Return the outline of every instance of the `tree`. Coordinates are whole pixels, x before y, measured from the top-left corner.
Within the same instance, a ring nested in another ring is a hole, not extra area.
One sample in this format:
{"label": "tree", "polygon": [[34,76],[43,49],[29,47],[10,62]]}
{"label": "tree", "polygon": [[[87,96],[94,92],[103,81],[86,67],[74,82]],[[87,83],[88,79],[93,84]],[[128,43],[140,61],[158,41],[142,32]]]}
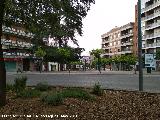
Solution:
{"label": "tree", "polygon": [[106,67],[106,65],[110,63],[110,58],[102,58],[101,61],[104,71]]}
{"label": "tree", "polygon": [[35,55],[40,58],[41,58],[41,60],[39,64],[39,71],[41,72],[42,71],[43,59],[46,54],[46,52],[41,48],[43,47],[38,47],[37,51],[35,51]]}
{"label": "tree", "polygon": [[[64,64],[70,64],[72,62],[76,62],[80,60],[81,56],[81,53],[85,50],[82,48],[73,48],[68,46],[67,48],[67,46],[62,48],[61,46],[61,48],[48,46],[45,46],[44,48],[46,52],[46,54],[44,58],[44,61],[49,62],[58,62],[58,63],[63,65]],[[62,68],[60,69],[63,69],[63,66],[61,66]]]}
{"label": "tree", "polygon": [[37,51],[35,51],[35,55],[38,57],[43,58],[46,54],[46,52],[41,48],[43,47],[38,47]]}
{"label": "tree", "polygon": [[[86,16],[88,11],[90,8],[91,3],[94,3],[94,0],[80,0],[82,1],[76,0],[78,1],[72,0],[20,0],[0,0],[0,38],[2,35],[2,25],[10,26],[13,25],[18,24],[25,28],[29,31],[33,33],[34,33],[34,37],[39,40],[43,40],[41,39],[46,36],[51,35],[51,37],[57,37],[55,38],[59,40],[60,47],[62,43],[62,42],[67,43],[67,40],[71,39],[72,41],[76,43],[75,36],[76,31],[78,34],[82,35],[82,19]],[[0,78],[1,76],[0,85],[0,105],[4,106],[6,97],[5,92],[6,77],[5,66],[3,58],[2,46],[0,40],[0,58],[2,58],[2,60],[0,63]]]}
{"label": "tree", "polygon": [[92,50],[90,53],[90,54],[95,56],[98,60],[97,63],[99,72],[101,73],[101,69],[100,71],[101,67],[101,55],[103,52],[103,50],[101,49],[95,49],[97,50]]}

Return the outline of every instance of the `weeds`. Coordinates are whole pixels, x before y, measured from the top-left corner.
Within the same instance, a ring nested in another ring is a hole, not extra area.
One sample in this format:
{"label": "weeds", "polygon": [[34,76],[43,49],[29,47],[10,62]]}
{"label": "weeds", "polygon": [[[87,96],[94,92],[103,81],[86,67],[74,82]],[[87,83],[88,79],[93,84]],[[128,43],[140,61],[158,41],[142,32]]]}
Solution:
{"label": "weeds", "polygon": [[96,95],[101,96],[103,95],[103,90],[101,89],[101,85],[99,83],[94,85],[92,93]]}
{"label": "weeds", "polygon": [[15,90],[17,93],[22,91],[26,88],[26,84],[27,78],[26,76],[23,76],[15,78],[14,83],[15,81],[14,86]]}

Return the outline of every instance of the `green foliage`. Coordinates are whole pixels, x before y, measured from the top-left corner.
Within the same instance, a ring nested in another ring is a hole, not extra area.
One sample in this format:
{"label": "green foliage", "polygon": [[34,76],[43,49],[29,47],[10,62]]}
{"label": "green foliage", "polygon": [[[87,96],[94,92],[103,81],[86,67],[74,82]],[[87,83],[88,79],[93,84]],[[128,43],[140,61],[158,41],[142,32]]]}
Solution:
{"label": "green foliage", "polygon": [[160,50],[157,50],[156,53],[156,60],[160,60]]}
{"label": "green foliage", "polygon": [[99,96],[103,95],[103,90],[101,89],[101,85],[99,83],[94,85],[92,93]]}
{"label": "green foliage", "polygon": [[61,48],[51,47],[45,47],[46,52],[46,56],[44,57],[44,61],[57,62],[62,64],[66,63],[64,64],[70,64],[68,63],[79,61],[79,60],[81,56],[81,52],[82,52],[81,48],[77,48],[65,47]]}
{"label": "green foliage", "polygon": [[86,100],[93,100],[94,98],[87,92],[85,90],[72,88],[68,88],[68,89],[63,90],[61,93],[64,98],[68,98],[66,97],[73,98],[78,98]]}
{"label": "green foliage", "polygon": [[15,90],[14,85],[10,84],[6,84],[6,91],[14,91]]}
{"label": "green foliage", "polygon": [[45,91],[49,90],[49,85],[45,82],[41,83],[43,82],[39,83],[38,83],[35,88],[37,90],[41,91]]}
{"label": "green foliage", "polygon": [[136,63],[137,59],[134,55],[123,55],[119,56],[116,56],[110,60],[110,62],[114,63],[112,62],[119,63],[121,62],[122,63],[127,63],[131,65],[134,65]]}
{"label": "green foliage", "polygon": [[49,35],[53,38],[53,37],[58,40],[61,44],[65,44],[67,40],[71,40],[74,42],[73,43],[77,44],[77,40],[75,38],[75,33],[77,33],[82,36],[82,26],[83,28],[82,20],[85,16],[86,18],[87,13],[90,8],[91,4],[95,2],[94,0],[84,0],[80,1],[70,0],[47,0],[43,1],[35,0],[26,1],[20,0],[8,0],[6,1],[5,2],[5,6],[3,5],[4,1],[1,4],[5,7],[4,18],[4,23],[7,25],[11,24],[12,25],[16,23],[22,24],[28,30],[35,34],[35,38],[42,38]]}
{"label": "green foliage", "polygon": [[26,98],[28,98],[39,97],[41,93],[40,91],[33,89],[27,89],[23,90],[17,93],[17,97]]}
{"label": "green foliage", "polygon": [[39,46],[37,51],[35,51],[35,55],[38,57],[44,57],[46,54],[46,52],[40,47]]}
{"label": "green foliage", "polygon": [[101,61],[102,65],[105,65],[110,63],[110,61],[111,63],[110,58],[102,58]]}
{"label": "green foliage", "polygon": [[75,61],[73,62],[69,63],[72,65],[82,65],[84,64],[80,61]]}
{"label": "green foliage", "polygon": [[18,92],[22,91],[26,88],[26,84],[27,78],[26,76],[23,76],[15,78],[14,83],[15,81],[14,86],[14,87],[17,93]]}
{"label": "green foliage", "polygon": [[90,54],[95,56],[96,58],[100,58],[100,56],[103,52],[103,49],[95,49],[97,50],[92,50],[90,53]]}
{"label": "green foliage", "polygon": [[76,88],[69,88],[65,89],[59,92],[55,93],[54,92],[42,93],[40,98],[42,99],[40,100],[50,105],[60,105],[62,104],[64,99],[67,98],[77,98],[87,100],[95,100],[95,98],[89,94],[89,93],[84,90]]}
{"label": "green foliage", "polygon": [[53,106],[61,105],[63,102],[63,98],[61,94],[59,93],[42,93],[40,98],[41,98],[42,101],[50,105],[55,105]]}

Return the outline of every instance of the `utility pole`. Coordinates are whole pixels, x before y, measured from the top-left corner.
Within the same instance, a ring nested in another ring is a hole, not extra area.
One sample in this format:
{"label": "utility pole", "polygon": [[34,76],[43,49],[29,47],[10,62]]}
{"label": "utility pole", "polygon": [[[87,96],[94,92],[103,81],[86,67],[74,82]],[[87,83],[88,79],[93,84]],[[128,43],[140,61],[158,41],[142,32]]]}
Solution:
{"label": "utility pole", "polygon": [[138,58],[139,64],[139,91],[143,91],[143,69],[142,54],[142,38],[141,23],[141,0],[138,0],[138,56],[139,60]]}
{"label": "utility pole", "polygon": [[0,60],[1,58],[0,63],[0,107],[4,106],[6,103],[6,73],[5,64],[3,56],[2,44],[1,43],[2,29],[3,22],[4,12],[5,4],[6,0],[0,0]]}

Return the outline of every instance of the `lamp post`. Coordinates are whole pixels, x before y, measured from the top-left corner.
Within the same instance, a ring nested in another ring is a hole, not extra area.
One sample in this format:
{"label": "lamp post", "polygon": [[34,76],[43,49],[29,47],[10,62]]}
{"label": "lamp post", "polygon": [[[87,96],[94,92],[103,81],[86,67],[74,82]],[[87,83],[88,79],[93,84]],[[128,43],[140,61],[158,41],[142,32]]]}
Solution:
{"label": "lamp post", "polygon": [[143,91],[143,69],[142,54],[142,38],[141,23],[141,0],[138,0],[138,56],[139,60],[138,58],[139,64],[139,91]]}

